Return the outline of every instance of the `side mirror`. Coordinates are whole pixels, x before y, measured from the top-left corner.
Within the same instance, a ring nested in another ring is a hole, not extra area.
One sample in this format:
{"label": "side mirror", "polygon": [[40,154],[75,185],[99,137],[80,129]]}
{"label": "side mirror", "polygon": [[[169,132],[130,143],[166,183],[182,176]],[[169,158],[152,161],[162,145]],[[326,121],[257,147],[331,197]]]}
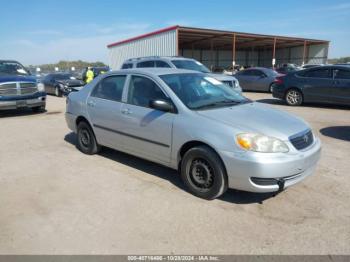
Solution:
{"label": "side mirror", "polygon": [[149,106],[154,109],[161,111],[168,112],[173,112],[174,110],[174,106],[170,103],[166,101],[162,100],[151,100]]}

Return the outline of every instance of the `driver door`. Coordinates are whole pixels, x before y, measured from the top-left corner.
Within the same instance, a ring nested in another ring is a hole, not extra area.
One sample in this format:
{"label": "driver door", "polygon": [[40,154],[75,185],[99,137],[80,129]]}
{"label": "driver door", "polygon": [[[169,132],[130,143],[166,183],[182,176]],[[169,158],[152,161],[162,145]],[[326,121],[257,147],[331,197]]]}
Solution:
{"label": "driver door", "polygon": [[172,134],[173,122],[176,114],[168,112],[165,112],[150,108],[150,101],[155,100],[170,100],[159,86],[150,78],[143,76],[133,75],[130,79],[128,90],[127,103],[122,105],[121,112],[123,120],[121,121],[124,134],[123,143],[126,149],[132,153],[144,158],[157,162],[164,163],[169,163],[171,158],[172,138]]}

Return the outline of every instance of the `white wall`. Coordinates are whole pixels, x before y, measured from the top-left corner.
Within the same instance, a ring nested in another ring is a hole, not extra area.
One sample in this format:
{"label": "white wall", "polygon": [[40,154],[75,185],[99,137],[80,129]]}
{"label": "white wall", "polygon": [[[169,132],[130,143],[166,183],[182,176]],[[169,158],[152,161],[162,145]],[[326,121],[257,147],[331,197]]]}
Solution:
{"label": "white wall", "polygon": [[108,48],[109,52],[109,65],[112,70],[120,69],[121,66],[126,59],[138,57],[151,56],[176,56],[176,30],[173,30],[162,33],[133,41]]}

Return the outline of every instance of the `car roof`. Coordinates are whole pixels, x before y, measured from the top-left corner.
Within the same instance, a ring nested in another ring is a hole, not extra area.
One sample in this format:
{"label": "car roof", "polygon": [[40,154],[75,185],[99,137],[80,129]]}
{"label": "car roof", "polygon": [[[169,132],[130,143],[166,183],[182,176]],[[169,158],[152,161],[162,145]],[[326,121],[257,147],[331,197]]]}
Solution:
{"label": "car roof", "polygon": [[130,69],[125,69],[121,70],[111,71],[105,74],[106,75],[112,75],[117,73],[120,74],[132,74],[130,73],[139,74],[146,74],[156,76],[164,75],[169,74],[188,74],[192,73],[199,74],[205,74],[200,72],[196,71],[182,69],[170,68],[134,68]]}
{"label": "car roof", "polygon": [[193,60],[195,59],[189,58],[178,56],[149,56],[147,57],[142,57],[130,58],[124,61],[124,63],[137,62],[152,60],[160,60],[164,59],[169,60]]}
{"label": "car roof", "polygon": [[15,60],[0,60],[0,62],[4,63],[3,62],[15,63],[22,64]]}
{"label": "car roof", "polygon": [[273,69],[264,67],[253,67],[245,69],[242,71],[249,70],[256,70],[267,71],[265,72],[269,71],[269,72],[273,71]]}
{"label": "car roof", "polygon": [[322,66],[318,66],[310,68],[307,68],[311,70],[312,69],[316,69],[320,68],[325,69],[337,69],[341,68],[342,69],[346,69],[348,70],[350,68],[349,65],[326,65]]}

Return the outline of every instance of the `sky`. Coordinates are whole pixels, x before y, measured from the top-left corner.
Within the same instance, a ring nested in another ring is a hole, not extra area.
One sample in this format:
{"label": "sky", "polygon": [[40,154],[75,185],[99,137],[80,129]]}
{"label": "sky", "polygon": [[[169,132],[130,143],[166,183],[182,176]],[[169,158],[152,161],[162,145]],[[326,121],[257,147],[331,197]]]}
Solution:
{"label": "sky", "polygon": [[46,63],[54,63],[60,60],[76,60],[108,62],[107,44],[173,25],[209,28],[254,33],[271,34],[312,38],[331,41],[329,53],[330,58],[350,56],[350,1],[342,0],[324,1],[320,0],[268,1],[244,1],[178,0],[172,1],[162,0],[113,0],[69,0],[45,0],[18,0],[14,1],[0,0],[0,59],[15,59],[26,65],[34,65]]}

